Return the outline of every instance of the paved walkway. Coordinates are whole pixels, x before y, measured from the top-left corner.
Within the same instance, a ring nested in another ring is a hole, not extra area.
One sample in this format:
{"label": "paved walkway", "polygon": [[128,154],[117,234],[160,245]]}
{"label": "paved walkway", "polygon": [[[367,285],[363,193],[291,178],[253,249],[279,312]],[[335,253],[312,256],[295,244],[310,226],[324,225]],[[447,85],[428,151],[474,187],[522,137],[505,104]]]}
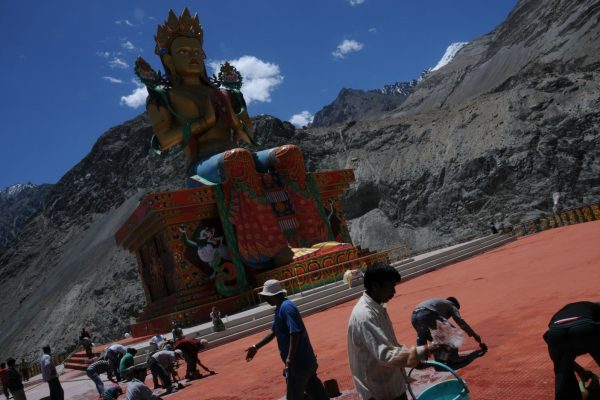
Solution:
{"label": "paved walkway", "polygon": [[[461,370],[460,374],[468,382],[472,399],[499,400],[524,399],[553,399],[553,379],[551,363],[541,336],[551,315],[566,303],[579,300],[600,300],[600,247],[596,244],[600,233],[600,221],[551,230],[520,239],[495,250],[403,283],[397,287],[397,294],[388,307],[399,341],[413,344],[416,335],[410,324],[410,313],[415,304],[426,298],[456,296],[461,302],[463,315],[490,347],[488,354]],[[244,360],[244,349],[260,340],[264,332],[201,353],[202,362],[219,373],[214,376],[192,382],[191,386],[167,398],[174,400],[186,399],[238,400],[247,399],[283,399],[285,388],[281,374],[283,366],[274,343],[262,348],[250,364]],[[322,380],[336,378],[344,394],[341,399],[356,399],[347,362],[346,347],[347,320],[355,302],[353,301],[304,318],[319,361],[319,374]],[[92,382],[83,378],[71,378],[65,399],[97,399]],[[600,375],[600,370],[589,357],[581,357],[582,364]],[[38,392],[28,391],[28,400],[40,399]],[[472,340],[465,343],[464,348],[476,348]],[[427,374],[419,380],[432,378]]]}

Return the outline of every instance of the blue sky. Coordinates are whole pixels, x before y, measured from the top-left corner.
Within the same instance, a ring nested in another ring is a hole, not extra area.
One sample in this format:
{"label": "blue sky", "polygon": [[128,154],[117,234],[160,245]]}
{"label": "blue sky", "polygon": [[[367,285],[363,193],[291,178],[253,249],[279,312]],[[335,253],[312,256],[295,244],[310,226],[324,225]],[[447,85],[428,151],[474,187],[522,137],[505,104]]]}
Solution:
{"label": "blue sky", "polygon": [[153,51],[156,25],[164,22],[170,7],[179,14],[186,5],[193,14],[197,12],[204,29],[204,46],[209,66],[223,60],[234,61],[243,72],[248,86],[243,88],[251,115],[266,113],[287,120],[303,112],[309,117],[331,102],[342,88],[373,89],[388,83],[416,78],[423,69],[435,66],[451,43],[472,40],[492,30],[507,17],[517,0],[309,0],[303,1],[269,0],[124,1],[109,0],[64,1],[3,1],[0,6],[0,34],[4,38],[2,62],[0,68],[3,84],[0,112],[2,146],[0,152],[0,188],[17,183],[54,183],[88,153],[98,137],[108,129],[140,114],[143,95],[134,81],[133,62],[140,54],[156,68],[162,68]]}

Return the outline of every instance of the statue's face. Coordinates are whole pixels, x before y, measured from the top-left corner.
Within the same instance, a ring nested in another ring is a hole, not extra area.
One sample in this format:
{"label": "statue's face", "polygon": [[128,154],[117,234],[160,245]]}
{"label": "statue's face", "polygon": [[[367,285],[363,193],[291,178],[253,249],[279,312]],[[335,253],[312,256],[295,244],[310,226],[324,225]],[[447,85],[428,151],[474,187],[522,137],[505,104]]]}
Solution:
{"label": "statue's face", "polygon": [[180,76],[191,76],[204,74],[204,61],[205,55],[201,46],[200,41],[194,38],[184,37],[178,37],[171,43],[170,53],[164,56],[165,65],[173,72]]}

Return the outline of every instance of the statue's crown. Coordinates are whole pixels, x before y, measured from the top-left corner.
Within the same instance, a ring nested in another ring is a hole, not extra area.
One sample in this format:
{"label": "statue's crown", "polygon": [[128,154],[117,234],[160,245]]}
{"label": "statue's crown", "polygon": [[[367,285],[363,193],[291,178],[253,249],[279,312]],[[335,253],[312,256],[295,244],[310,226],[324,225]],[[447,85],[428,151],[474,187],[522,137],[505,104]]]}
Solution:
{"label": "statue's crown", "polygon": [[183,36],[199,39],[201,46],[203,43],[203,32],[197,13],[192,17],[187,7],[183,11],[179,18],[171,9],[164,25],[158,25],[155,40],[156,44],[155,53],[160,56],[168,53],[171,44],[174,39]]}

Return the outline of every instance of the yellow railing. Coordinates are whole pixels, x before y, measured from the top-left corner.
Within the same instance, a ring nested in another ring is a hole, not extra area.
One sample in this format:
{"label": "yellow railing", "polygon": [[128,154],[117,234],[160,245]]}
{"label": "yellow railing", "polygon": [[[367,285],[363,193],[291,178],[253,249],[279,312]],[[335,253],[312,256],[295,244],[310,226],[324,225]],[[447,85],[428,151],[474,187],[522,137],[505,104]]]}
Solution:
{"label": "yellow railing", "polygon": [[527,220],[512,226],[513,234],[517,236],[522,236],[539,232],[549,229],[593,221],[600,220],[600,203],[592,203],[585,205],[568,209],[549,215]]}

